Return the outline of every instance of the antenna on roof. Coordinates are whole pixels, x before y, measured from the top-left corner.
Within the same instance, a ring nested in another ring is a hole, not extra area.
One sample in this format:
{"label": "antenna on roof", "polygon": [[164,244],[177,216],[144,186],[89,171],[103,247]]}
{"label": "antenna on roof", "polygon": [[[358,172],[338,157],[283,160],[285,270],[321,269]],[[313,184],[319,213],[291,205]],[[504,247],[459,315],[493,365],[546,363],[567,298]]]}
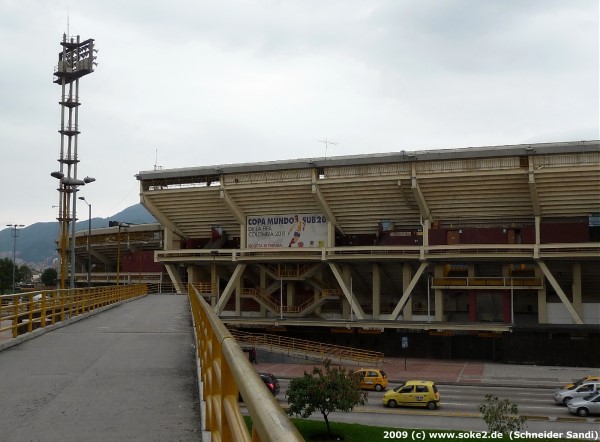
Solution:
{"label": "antenna on roof", "polygon": [[328,145],[337,145],[340,143],[330,141],[326,138],[325,140],[320,140],[318,141],[325,144],[325,160],[327,157],[327,151]]}
{"label": "antenna on roof", "polygon": [[157,157],[158,155],[157,151],[159,150],[155,149],[155,159],[154,170],[162,170],[162,166],[160,166],[156,163],[158,163]]}

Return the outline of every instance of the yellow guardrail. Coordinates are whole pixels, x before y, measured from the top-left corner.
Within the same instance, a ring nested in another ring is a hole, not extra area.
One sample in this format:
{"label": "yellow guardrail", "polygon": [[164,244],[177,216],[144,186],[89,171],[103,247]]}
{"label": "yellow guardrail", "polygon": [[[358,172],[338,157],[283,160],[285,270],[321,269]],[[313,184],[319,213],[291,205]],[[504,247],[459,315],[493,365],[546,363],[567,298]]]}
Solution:
{"label": "yellow guardrail", "polygon": [[341,364],[353,361],[358,364],[370,364],[378,366],[383,363],[384,358],[384,354],[380,352],[366,350],[348,347],[326,344],[314,341],[305,340],[283,336],[260,333],[252,333],[231,329],[230,332],[238,341],[250,345],[260,346],[263,348],[292,356],[308,356],[317,358],[321,360],[329,359]]}
{"label": "yellow guardrail", "polygon": [[[238,442],[278,441],[289,442],[304,440],[277,401],[268,390],[254,368],[249,362],[237,342],[202,296],[198,289],[189,283],[188,291],[194,323],[200,387],[200,399],[205,406],[203,429],[211,433],[211,441]],[[253,423],[252,434],[250,434],[244,421],[238,400],[238,388]]]}
{"label": "yellow guardrail", "polygon": [[108,286],[88,288],[34,291],[25,293],[6,295],[0,295],[0,333],[10,330],[13,338],[38,328],[42,328],[114,303],[148,294],[148,288],[146,284],[137,284],[124,286]]}

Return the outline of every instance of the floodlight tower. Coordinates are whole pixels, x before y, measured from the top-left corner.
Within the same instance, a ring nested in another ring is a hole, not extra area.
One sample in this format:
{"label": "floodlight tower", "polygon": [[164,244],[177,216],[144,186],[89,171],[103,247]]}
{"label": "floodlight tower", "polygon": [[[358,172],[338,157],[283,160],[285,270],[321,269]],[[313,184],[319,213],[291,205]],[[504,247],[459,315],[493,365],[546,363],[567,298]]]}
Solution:
{"label": "floodlight tower", "polygon": [[[86,183],[77,179],[77,165],[79,161],[77,151],[79,130],[78,121],[79,93],[79,78],[93,72],[96,65],[95,58],[94,39],[81,41],[80,36],[72,37],[63,34],[63,38],[61,43],[62,49],[58,56],[58,64],[54,69],[54,83],[61,85],[61,121],[59,133],[61,134],[59,163],[60,167],[59,171],[50,174],[59,180],[59,210],[58,219],[60,227],[59,239],[60,259],[60,288],[64,289],[67,272],[67,242],[69,231],[69,225],[71,221],[73,233],[71,241],[75,241],[75,234],[77,187]],[[71,260],[71,288],[74,288],[75,261],[72,255]]]}

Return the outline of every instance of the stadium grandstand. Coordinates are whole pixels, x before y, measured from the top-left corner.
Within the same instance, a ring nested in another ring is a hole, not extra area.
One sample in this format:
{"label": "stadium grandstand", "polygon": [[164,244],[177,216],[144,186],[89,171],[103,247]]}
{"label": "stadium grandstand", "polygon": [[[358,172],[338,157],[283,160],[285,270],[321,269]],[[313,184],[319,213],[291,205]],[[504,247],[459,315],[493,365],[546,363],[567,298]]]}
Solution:
{"label": "stadium grandstand", "polygon": [[375,350],[398,356],[483,359],[510,362],[599,366],[600,322],[600,141],[581,141],[387,153],[143,171],[137,174],[142,204],[158,220],[154,256],[180,292],[189,283],[195,284],[229,327],[256,332],[265,332]]}

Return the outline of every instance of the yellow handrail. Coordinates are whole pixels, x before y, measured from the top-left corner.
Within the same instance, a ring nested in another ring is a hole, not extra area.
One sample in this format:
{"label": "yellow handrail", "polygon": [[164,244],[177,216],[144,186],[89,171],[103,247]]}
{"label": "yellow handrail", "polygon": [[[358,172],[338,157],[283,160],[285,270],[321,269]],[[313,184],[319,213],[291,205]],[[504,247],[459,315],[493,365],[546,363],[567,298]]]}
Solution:
{"label": "yellow handrail", "polygon": [[[268,390],[244,354],[234,338],[205,300],[196,287],[188,283],[188,291],[193,318],[196,340],[201,399],[206,406],[204,428],[211,433],[211,440],[229,442],[248,441],[291,442],[304,440],[276,400]],[[252,435],[250,435],[244,422],[238,400],[238,387],[253,423]]]}
{"label": "yellow handrail", "polygon": [[354,361],[359,364],[366,363],[377,365],[383,363],[384,353],[380,352],[328,344],[278,335],[273,335],[261,333],[252,333],[231,329],[230,332],[238,341],[253,345],[261,346],[273,350],[283,350],[289,355],[308,355],[323,359],[336,360],[341,363],[350,361]]}
{"label": "yellow handrail", "polygon": [[[25,333],[31,332],[35,329],[45,327],[88,312],[104,306],[135,297],[142,296],[148,294],[148,288],[146,284],[138,284],[134,285],[113,286],[73,289],[45,290],[9,295],[0,295],[0,333],[11,329],[12,338]],[[11,325],[2,325],[7,322]]]}

